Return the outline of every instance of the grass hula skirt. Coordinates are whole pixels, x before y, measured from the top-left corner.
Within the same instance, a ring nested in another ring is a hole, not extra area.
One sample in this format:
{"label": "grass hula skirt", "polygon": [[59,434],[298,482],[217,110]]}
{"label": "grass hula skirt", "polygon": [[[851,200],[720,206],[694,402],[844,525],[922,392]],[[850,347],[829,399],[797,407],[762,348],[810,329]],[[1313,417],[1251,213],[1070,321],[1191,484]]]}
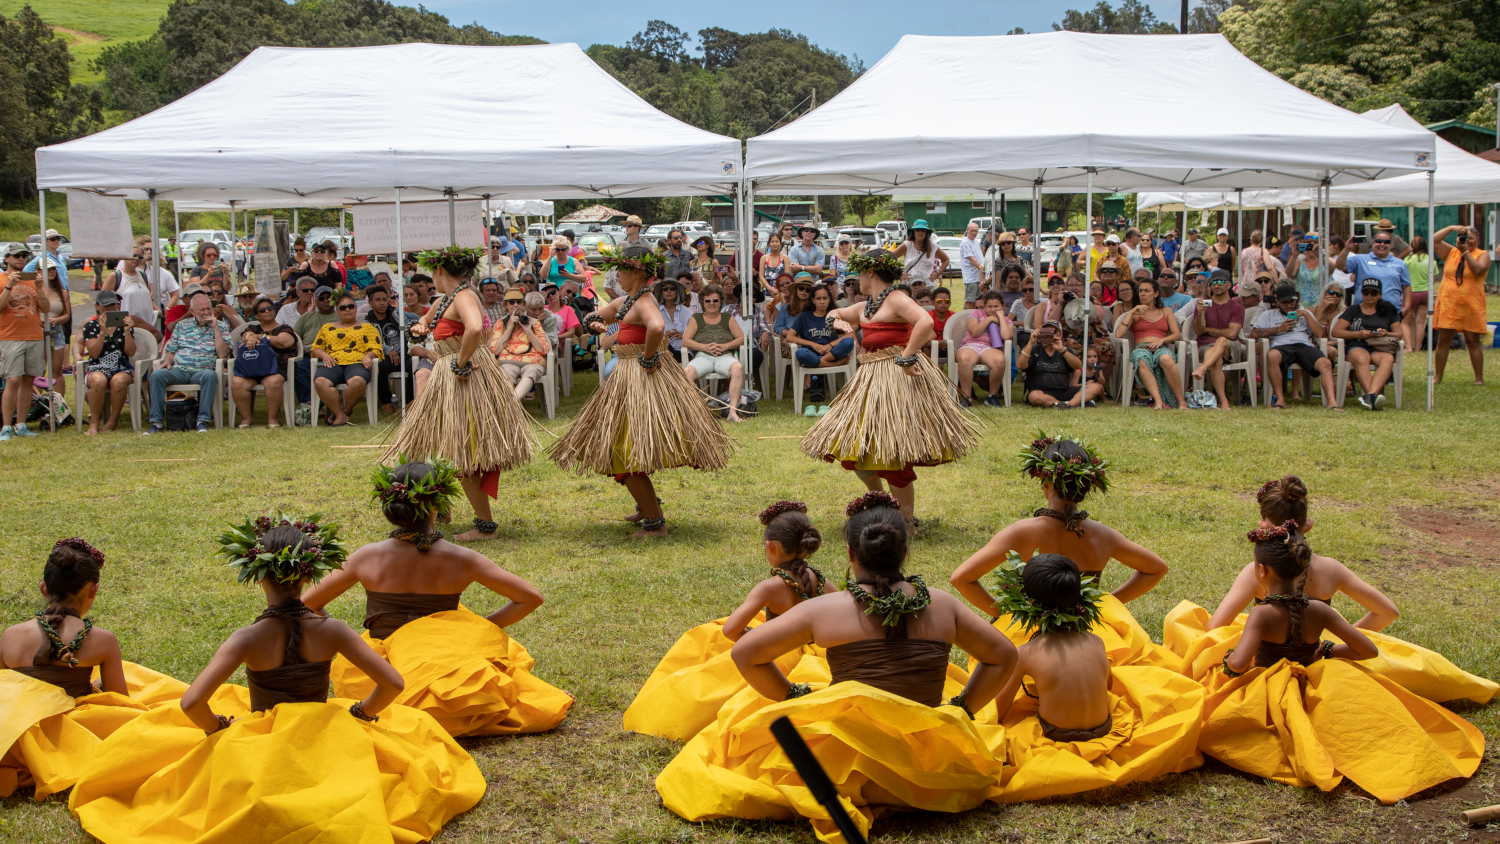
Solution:
{"label": "grass hula skirt", "polygon": [[899,346],[859,355],[854,377],[836,396],[829,410],[801,440],[802,451],[808,456],[866,471],[898,471],[914,466],[934,466],[961,458],[979,443],[979,428],[957,403],[954,387],[926,357],[919,362],[920,376],[913,378],[893,361],[904,352]]}
{"label": "grass hula skirt", "polygon": [[551,459],[560,466],[577,472],[619,475],[685,467],[717,471],[726,467],[728,455],[737,447],[733,439],[723,430],[720,420],[708,409],[703,395],[686,375],[679,363],[664,352],[654,370],[645,370],[636,358],[645,351],[642,345],[620,345],[616,367],[579,414],[569,431],[551,447]]}
{"label": "grass hula skirt", "polygon": [[460,380],[450,366],[460,347],[462,336],[435,341],[434,350],[438,356],[429,380],[409,408],[393,442],[385,449],[382,459],[389,461],[402,454],[411,460],[429,460],[441,457],[453,462],[462,476],[483,475],[485,490],[492,498],[497,496],[498,473],[530,462],[533,446],[528,427],[528,417],[494,356],[481,344],[472,357],[473,370],[467,381]]}

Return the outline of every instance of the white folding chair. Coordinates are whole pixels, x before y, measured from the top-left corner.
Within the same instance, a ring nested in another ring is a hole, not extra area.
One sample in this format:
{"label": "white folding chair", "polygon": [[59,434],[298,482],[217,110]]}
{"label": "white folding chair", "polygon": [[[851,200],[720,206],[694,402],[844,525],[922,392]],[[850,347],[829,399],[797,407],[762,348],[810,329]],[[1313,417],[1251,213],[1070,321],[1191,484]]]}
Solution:
{"label": "white folding chair", "polygon": [[[1339,362],[1336,366],[1336,393],[1342,405],[1351,376],[1352,368],[1346,355],[1346,341],[1342,339],[1334,339]],[[1398,348],[1394,356],[1394,364],[1388,385],[1394,387],[1395,408],[1401,409],[1403,400],[1404,364],[1404,351]],[[1372,360],[1369,368],[1373,373],[1377,368]]]}
{"label": "white folding chair", "polygon": [[[1223,364],[1222,369],[1226,378],[1226,386],[1235,390],[1237,395],[1242,395],[1241,390],[1248,394],[1252,408],[1257,405],[1257,376],[1258,368],[1256,355],[1248,353],[1246,345],[1238,340],[1231,340],[1229,362]],[[1191,371],[1197,369],[1201,364],[1200,346],[1195,342],[1187,345],[1191,368],[1186,377],[1191,378]],[[1204,390],[1206,382],[1204,378],[1193,378],[1193,390]],[[1236,373],[1245,372],[1246,386],[1242,389]]]}
{"label": "white folding chair", "polygon": [[128,391],[127,401],[130,407],[132,426],[134,430],[140,430],[142,421],[143,399],[147,385],[143,383],[143,379],[147,378],[158,356],[159,346],[156,337],[144,329],[134,329],[137,354],[131,357],[134,377]]}
{"label": "white folding chair", "polygon": [[[219,389],[219,395],[208,398],[212,401],[211,411],[215,429],[223,428],[223,395],[225,384],[225,362],[233,363],[224,359],[216,359],[214,369]],[[200,403],[205,400],[200,385],[189,382],[164,388],[169,394],[173,392],[198,393]],[[147,365],[146,373],[162,368],[163,358],[140,362]],[[137,384],[132,386],[139,386],[140,377],[137,377]],[[140,363],[136,371],[140,374]],[[136,415],[133,409],[133,422]]]}
{"label": "white folding chair", "polygon": [[[296,364],[305,354],[301,338],[297,336],[295,349],[296,355],[288,362],[288,380],[283,386],[282,415],[284,424],[290,427],[295,426],[295,386],[291,379],[295,377]],[[237,409],[231,390],[228,401],[228,426],[233,429],[236,423]],[[230,344],[232,348],[239,343],[241,337],[248,324],[239,327],[231,332]],[[251,387],[251,409],[253,414],[255,392],[266,392],[264,385],[257,383]],[[232,381],[232,361],[228,368],[230,381]]]}
{"label": "white folding chair", "polygon": [[[1259,341],[1260,354],[1266,365],[1263,380],[1263,400],[1268,407],[1273,406],[1275,392],[1284,391],[1286,378],[1301,376],[1304,400],[1310,399],[1312,394],[1311,387],[1313,373],[1306,372],[1296,363],[1286,369],[1286,377],[1279,371],[1270,367],[1268,355],[1271,349],[1270,339],[1264,338]],[[1330,358],[1335,368],[1335,372],[1343,368],[1342,349],[1336,349],[1337,359]],[[1328,356],[1329,346],[1327,338],[1317,339],[1317,346],[1324,355]]]}
{"label": "white folding chair", "polygon": [[843,376],[846,385],[854,377],[859,349],[857,343],[844,363],[831,366],[805,367],[796,359],[795,350],[801,346],[794,346],[791,374],[794,406],[794,412],[800,413],[803,406],[804,377],[812,375],[826,376],[828,389],[827,401],[831,403],[837,391],[836,376]]}
{"label": "white folding chair", "polygon": [[[957,353],[967,335],[967,318],[975,309],[967,309],[953,312],[945,324],[943,338],[948,346],[947,377],[956,388],[959,381]],[[1011,407],[1013,384],[1008,371],[1002,379],[1002,392],[1003,402],[1006,407]],[[1008,369],[1013,358],[1014,340],[1005,340],[1003,351]],[[990,370],[987,365],[976,363],[973,370],[975,383],[979,383],[982,374],[987,376]],[[933,352],[936,360],[936,346],[934,345]]]}
{"label": "white folding chair", "polygon": [[[1116,351],[1121,407],[1128,407],[1134,392],[1138,369],[1129,359],[1134,344],[1131,338],[1112,337]],[[1188,368],[1188,344],[1184,341],[1177,341],[1172,351],[1174,360],[1178,367],[1184,393],[1186,393],[1191,372]]]}
{"label": "white folding chair", "polygon": [[[794,362],[794,354],[789,349],[784,339],[773,334],[771,341],[771,369],[776,381],[776,401],[782,400]],[[769,382],[766,388],[769,392]]]}
{"label": "white folding chair", "polygon": [[[379,375],[372,373],[370,380],[366,385],[365,392],[361,399],[366,404],[368,423],[374,427],[378,422],[378,415],[377,386],[373,380]],[[310,364],[309,372],[311,380],[311,427],[316,428],[319,423],[321,400],[316,387],[317,372],[319,365],[319,361],[313,359]],[[334,387],[341,394],[345,393],[347,385],[339,384]]]}
{"label": "white folding chair", "polygon": [[[573,372],[574,348],[576,344],[573,338],[559,338],[559,347],[555,356],[555,363],[548,369],[555,370],[558,376],[561,395],[570,397],[573,383]],[[552,418],[553,406],[549,404],[549,418]]]}
{"label": "white folding chair", "polygon": [[557,354],[549,345],[547,358],[543,366],[543,375],[533,383],[534,389],[540,389],[542,402],[548,419],[554,419],[555,415],[559,391],[562,380],[559,374]]}
{"label": "white folding chair", "polygon": [[[144,329],[132,327],[137,353],[130,358],[133,378],[131,385],[127,389],[127,402],[130,412],[133,428],[138,430],[140,426],[140,416],[141,392],[139,383],[141,375],[139,364],[150,364],[157,355],[157,344],[154,336]],[[82,431],[84,411],[87,407],[86,396],[87,364],[88,358],[80,335],[75,344],[79,347],[75,359],[75,378],[74,415],[76,429]],[[109,406],[109,390],[106,384],[105,407]]]}

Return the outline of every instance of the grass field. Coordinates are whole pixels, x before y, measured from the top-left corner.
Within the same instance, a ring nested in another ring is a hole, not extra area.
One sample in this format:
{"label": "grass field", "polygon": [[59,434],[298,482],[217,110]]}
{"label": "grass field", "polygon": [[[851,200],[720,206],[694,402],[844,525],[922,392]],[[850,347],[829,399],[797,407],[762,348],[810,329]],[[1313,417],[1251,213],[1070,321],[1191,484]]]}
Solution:
{"label": "grass field", "polygon": [[89,66],[109,44],[149,37],[155,32],[171,0],[0,0],[0,15],[13,16],[24,6],[29,5],[68,42],[70,52],[74,59],[71,76],[75,83],[99,82],[102,77]]}
{"label": "grass field", "polygon": [[[1473,388],[1465,356],[1455,354],[1434,414],[1425,413],[1419,365],[1409,366],[1405,410],[1336,415],[1314,408],[1175,413],[1113,408],[1064,414],[1023,408],[982,411],[986,434],[980,452],[956,464],[919,472],[918,512],[925,520],[908,568],[945,587],[948,574],[999,528],[1040,504],[1038,489],[1018,476],[1014,455],[1040,425],[1087,436],[1114,462],[1111,492],[1086,503],[1091,514],[1162,554],[1173,569],[1156,589],[1130,606],[1143,626],[1159,635],[1163,615],[1181,599],[1213,606],[1250,554],[1242,534],[1256,522],[1253,491],[1267,478],[1295,471],[1313,491],[1314,548],[1342,560],[1393,598],[1403,613],[1387,632],[1438,650],[1472,673],[1500,678],[1495,608],[1500,602],[1500,387]],[[657,476],[673,536],[647,545],[627,540],[628,496],[607,478],[566,475],[543,457],[502,478],[501,541],[476,546],[541,587],[547,604],[512,630],[537,658],[536,674],[578,696],[565,726],[542,736],[464,741],[491,783],[483,803],[445,828],[441,842],[811,842],[806,824],[723,822],[689,825],[659,806],[652,780],[678,749],[676,743],[621,732],[620,716],[660,656],[686,628],[730,611],[765,570],[755,513],[782,497],[805,499],[824,535],[837,535],[844,504],[860,490],[851,474],[801,456],[796,439],[809,425],[785,403],[767,402],[763,416],[731,429],[742,447],[724,474],[671,471]],[[145,439],[129,432],[86,439],[71,432],[1,445],[0,620],[12,624],[34,611],[41,563],[54,539],[79,533],[102,547],[110,559],[93,617],[120,636],[127,659],[190,680],[229,632],[251,620],[262,607],[257,590],[241,586],[209,553],[218,526],[267,509],[320,510],[343,525],[354,545],[383,538],[389,529],[366,497],[373,450],[330,448],[378,440],[382,433],[361,426],[336,430],[226,431]],[[1267,835],[1277,842],[1500,841],[1500,825],[1467,831],[1456,823],[1457,810],[1500,802],[1494,743],[1500,736],[1500,704],[1456,706],[1493,744],[1477,776],[1387,808],[1349,784],[1325,793],[1270,784],[1211,762],[1201,770],[1149,783],[1038,804],[984,807],[961,816],[914,813],[876,824],[882,842],[1224,842]],[[0,802],[0,841],[86,841],[60,796],[38,803],[20,797]],[[560,433],[593,389],[593,374],[579,373],[573,396],[544,428]],[[843,573],[841,543],[834,541],[813,560],[832,575]],[[357,625],[364,605],[357,589],[331,608]],[[495,596],[471,589],[466,600],[480,613],[498,606]],[[1492,380],[1500,376],[1500,352],[1488,353]],[[1112,565],[1105,580],[1116,586],[1124,575]],[[1354,604],[1339,598],[1338,609],[1357,618]]]}

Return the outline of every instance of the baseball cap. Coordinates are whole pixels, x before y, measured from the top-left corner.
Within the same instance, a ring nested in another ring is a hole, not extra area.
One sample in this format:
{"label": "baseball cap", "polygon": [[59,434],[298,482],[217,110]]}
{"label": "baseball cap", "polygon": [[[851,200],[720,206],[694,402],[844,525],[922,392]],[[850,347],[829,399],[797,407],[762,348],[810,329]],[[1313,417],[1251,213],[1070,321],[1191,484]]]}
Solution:
{"label": "baseball cap", "polygon": [[4,255],[8,257],[24,255],[29,256],[32,254],[26,244],[18,242],[13,242],[6,247]]}
{"label": "baseball cap", "polygon": [[837,242],[842,243],[848,242],[852,243],[852,238],[848,233],[839,235]]}
{"label": "baseball cap", "polygon": [[1195,227],[1187,229],[1189,234],[1199,234],[1200,230]]}
{"label": "baseball cap", "polygon": [[46,230],[45,237],[46,239],[59,238],[61,237],[60,233],[55,229],[50,229],[50,228]]}
{"label": "baseball cap", "polygon": [[1221,235],[1228,236],[1230,233],[1227,228],[1222,227],[1217,230],[1216,234]]}
{"label": "baseball cap", "polygon": [[315,298],[319,298],[325,294],[331,295],[335,292],[331,287],[324,285],[316,288],[314,292]]}
{"label": "baseball cap", "polygon": [[190,283],[183,288],[182,295],[184,298],[193,294],[201,292],[207,293],[207,290],[203,286],[197,283]]}
{"label": "baseball cap", "polygon": [[97,305],[103,306],[118,305],[121,300],[116,292],[108,290],[100,290],[95,295],[95,301]]}
{"label": "baseball cap", "polygon": [[1276,288],[1274,295],[1277,301],[1289,301],[1300,297],[1296,287],[1289,284],[1282,284]]}
{"label": "baseball cap", "polygon": [[503,301],[507,302],[514,301],[524,301],[525,296],[525,292],[519,288],[513,288],[506,291],[503,296]]}
{"label": "baseball cap", "polygon": [[1222,269],[1215,269],[1209,276],[1208,280],[1210,284],[1221,283],[1219,282],[1227,283],[1231,281],[1230,273],[1226,270]]}
{"label": "baseball cap", "polygon": [[1111,234],[1105,238],[1105,242],[1107,243],[1120,244],[1120,239],[1117,235]]}
{"label": "baseball cap", "polygon": [[1361,286],[1361,290],[1370,290],[1368,289],[1382,290],[1382,283],[1376,278],[1371,277],[1363,279]]}
{"label": "baseball cap", "polygon": [[[1248,297],[1253,296],[1258,297],[1262,295],[1261,288],[1257,281],[1247,281],[1239,284],[1235,292],[1241,297]],[[1265,277],[1268,281],[1270,276],[1266,273]]]}

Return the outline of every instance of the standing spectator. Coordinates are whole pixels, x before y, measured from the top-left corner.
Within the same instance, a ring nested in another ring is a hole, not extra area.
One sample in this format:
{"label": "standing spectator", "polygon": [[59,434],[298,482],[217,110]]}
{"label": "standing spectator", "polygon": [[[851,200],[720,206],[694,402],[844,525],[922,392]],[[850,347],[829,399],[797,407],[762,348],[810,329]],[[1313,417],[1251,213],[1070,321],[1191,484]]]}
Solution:
{"label": "standing spectator", "polygon": [[559,286],[569,280],[582,284],[588,279],[579,260],[571,255],[572,244],[566,237],[559,235],[553,238],[551,255],[545,261],[541,270],[541,279],[547,283]]}
{"label": "standing spectator", "polygon": [[288,259],[285,266],[281,272],[281,279],[285,287],[291,279],[292,273],[307,264],[311,259],[306,250],[306,243],[304,238],[298,236],[293,243],[294,252]]}
{"label": "standing spectator", "polygon": [[330,291],[343,282],[344,278],[333,261],[333,256],[329,246],[323,243],[314,243],[311,248],[309,259],[292,270],[289,277],[296,281],[299,286],[303,283],[302,279],[310,277],[315,287],[327,287]]}
{"label": "standing spectator", "polygon": [[[638,215],[629,215],[624,222],[625,237],[613,246],[614,254],[622,254],[626,250],[632,247],[641,247],[649,250],[650,246],[640,238],[642,221]],[[624,295],[624,291],[618,286],[616,270],[610,269],[605,276],[605,289],[613,299]]]}
{"label": "standing spectator", "polygon": [[[480,282],[479,289],[482,311],[492,329],[496,328],[504,322],[509,308],[501,302],[502,286],[497,280],[490,278]],[[524,294],[520,289],[516,288],[517,292]]]}
{"label": "standing spectator", "polygon": [[1326,406],[1329,410],[1344,411],[1334,393],[1333,368],[1331,362],[1312,342],[1313,337],[1322,338],[1326,331],[1309,310],[1299,307],[1300,295],[1294,285],[1282,284],[1275,291],[1275,307],[1262,312],[1253,324],[1251,334],[1252,340],[1269,339],[1270,349],[1267,359],[1266,377],[1275,378],[1272,408],[1284,409],[1286,405],[1283,390],[1291,364],[1299,365],[1306,372],[1318,374]]}
{"label": "standing spectator", "polygon": [[1095,228],[1091,233],[1092,243],[1088,248],[1087,261],[1089,265],[1086,269],[1097,269],[1108,251],[1106,244],[1106,232],[1101,228]]}
{"label": "standing spectator", "polygon": [[1370,245],[1371,251],[1367,254],[1350,254],[1351,244],[1346,244],[1338,253],[1334,263],[1335,269],[1346,271],[1352,275],[1355,288],[1361,292],[1354,294],[1353,304],[1361,303],[1366,280],[1374,280],[1381,291],[1381,297],[1397,309],[1399,314],[1411,310],[1412,288],[1410,272],[1405,262],[1395,256],[1393,252],[1394,234],[1388,231],[1377,231]]}
{"label": "standing spectator", "polygon": [[[1017,251],[1015,235],[1010,232],[1002,232],[990,246],[984,260],[984,275],[989,278],[995,289],[1004,290],[1004,281],[1007,271],[1012,268],[1020,268],[1024,278],[1031,276],[1031,265],[1019,256]],[[978,299],[971,303],[967,301],[968,293],[966,289],[966,307],[971,308],[976,306]]]}
{"label": "standing spectator", "polygon": [[1017,237],[1017,254],[1023,261],[1028,266],[1028,275],[1034,259],[1034,253],[1029,230],[1023,226],[1018,229],[1016,233]]}
{"label": "standing spectator", "polygon": [[933,238],[932,230],[925,220],[919,219],[912,223],[908,230],[907,239],[892,250],[892,254],[904,260],[902,280],[910,282],[917,280],[930,281],[941,278],[950,263],[950,259],[943,250],[937,247]]}
{"label": "standing spectator", "polygon": [[[1433,311],[1433,326],[1437,335],[1435,339],[1435,383],[1441,383],[1455,334],[1462,333],[1473,369],[1475,386],[1483,386],[1483,337],[1486,327],[1486,298],[1484,286],[1492,261],[1490,253],[1484,249],[1477,228],[1455,225],[1442,229],[1435,236],[1436,257],[1441,263],[1442,274]],[[1445,239],[1450,232],[1457,232],[1456,246],[1450,246]]]}
{"label": "standing spectator", "polygon": [[4,379],[4,390],[0,397],[0,441],[7,441],[14,437],[35,437],[25,421],[30,408],[33,380],[46,374],[46,348],[39,282],[35,279],[23,279],[21,275],[33,273],[14,268],[20,257],[12,249],[6,256],[6,285],[0,292],[0,379]]}
{"label": "standing spectator", "polygon": [[1178,364],[1171,350],[1172,345],[1183,338],[1174,312],[1161,300],[1156,280],[1142,279],[1136,285],[1140,303],[1124,315],[1114,330],[1116,336],[1125,337],[1128,330],[1135,344],[1129,357],[1136,380],[1151,396],[1153,409],[1175,408],[1186,409]]}
{"label": "standing spectator", "polygon": [[[123,326],[110,329],[104,328],[104,314],[120,311],[120,298],[114,291],[102,290],[94,295],[97,315],[84,324],[81,335],[87,360],[84,377],[90,417],[86,435],[96,435],[101,431],[115,431],[129,386],[133,381],[133,368],[130,359],[137,352],[133,329],[134,318],[127,315]],[[107,395],[110,401],[110,410],[106,419],[103,407]]]}
{"label": "standing spectator", "polygon": [[1123,278],[1133,277],[1134,273],[1145,268],[1145,263],[1141,248],[1141,232],[1136,227],[1131,227],[1126,230],[1124,241],[1120,247],[1129,267],[1129,274],[1121,276]]}
{"label": "standing spectator", "polygon": [[496,354],[502,370],[511,384],[517,400],[522,400],[531,392],[534,385],[545,376],[545,367],[550,346],[543,324],[526,313],[525,295],[518,288],[506,292],[504,303],[507,312],[501,323],[497,324],[489,348]]}
{"label": "standing spectator", "polygon": [[1153,279],[1159,278],[1163,269],[1169,266],[1169,262],[1160,250],[1154,243],[1153,238],[1149,233],[1141,237],[1139,244],[1139,254],[1141,258],[1142,268],[1150,272]]}
{"label": "standing spectator", "polygon": [[680,281],[672,279],[665,279],[657,283],[653,293],[655,298],[661,303],[659,307],[664,323],[664,336],[671,350],[675,354],[681,351],[683,334],[692,315],[692,310],[686,304],[686,290]]}
{"label": "standing spectator", "polygon": [[[1195,312],[1195,331],[1200,363],[1192,373],[1194,379],[1209,379],[1218,401],[1219,410],[1229,408],[1223,367],[1225,362],[1230,359],[1233,346],[1239,342],[1239,335],[1245,323],[1245,310],[1241,301],[1230,296],[1230,275],[1226,272],[1216,270],[1210,277],[1211,300],[1200,302]],[[1253,382],[1248,389],[1255,389]]]}
{"label": "standing spectator", "polygon": [[1278,256],[1283,265],[1290,267],[1292,257],[1297,253],[1296,245],[1304,239],[1305,233],[1303,229],[1294,226],[1291,230],[1289,238],[1282,247]]}
{"label": "standing spectator", "polygon": [[171,337],[162,348],[162,367],[150,374],[150,425],[143,435],[159,434],[164,430],[165,406],[167,395],[171,387],[190,383],[200,386],[196,432],[206,435],[215,399],[220,395],[215,365],[218,359],[229,357],[231,351],[226,338],[230,330],[226,322],[215,318],[209,296],[202,289],[188,294],[189,315],[178,321]]}
{"label": "standing spectator", "polygon": [[[69,278],[66,266],[59,256],[59,250],[62,243],[62,236],[56,229],[48,229],[45,234],[45,246],[48,266],[59,267],[59,279],[64,292],[69,290]],[[37,272],[40,264],[40,256],[34,256],[23,268],[22,272]]]}
{"label": "standing spectator", "polygon": [[696,382],[699,377],[713,373],[729,379],[730,405],[727,409],[726,419],[731,422],[741,421],[737,412],[742,392],[743,368],[736,353],[743,341],[743,332],[734,316],[719,311],[723,298],[721,288],[715,284],[705,285],[701,293],[702,313],[694,314],[685,331],[682,341],[684,347],[697,353],[691,362],[684,367],[690,381]]}
{"label": "standing spectator", "polygon": [[819,278],[824,271],[823,263],[825,255],[823,249],[815,243],[819,230],[810,224],[803,224],[796,230],[801,242],[791,248],[788,258],[792,265],[788,268],[794,273],[805,272]]}
{"label": "standing spectator", "polygon": [[796,227],[791,221],[785,221],[778,227],[778,233],[783,245],[783,250],[789,252],[791,248],[795,245],[797,238],[795,232]]}
{"label": "standing spectator", "polygon": [[[1348,308],[1332,325],[1332,336],[1345,340],[1346,360],[1363,391],[1359,399],[1359,404],[1372,412],[1385,406],[1384,388],[1394,368],[1395,356],[1401,353],[1401,314],[1387,299],[1381,296],[1382,282],[1371,276],[1363,281],[1359,303]],[[1374,372],[1369,371],[1373,364],[1376,368]]]}
{"label": "standing spectator", "polygon": [[1176,229],[1172,229],[1162,241],[1160,247],[1167,266],[1173,265],[1176,259],[1180,246],[1180,242],[1178,238],[1178,233]]}
{"label": "standing spectator", "polygon": [[317,285],[312,277],[298,279],[295,289],[296,298],[281,307],[277,314],[277,321],[284,325],[295,326],[299,318],[306,314],[315,310],[314,293]]}
{"label": "standing spectator", "polygon": [[1081,250],[1076,237],[1070,235],[1065,237],[1053,263],[1053,271],[1063,275],[1071,274],[1077,256]]}
{"label": "standing spectator", "polygon": [[1389,236],[1392,241],[1390,249],[1390,253],[1398,257],[1406,255],[1415,245],[1410,245],[1398,235],[1395,234],[1395,225],[1388,218],[1381,218],[1375,226],[1373,237],[1360,243],[1355,251],[1359,254],[1367,254],[1373,252],[1373,239],[1378,237],[1383,233]]}
{"label": "standing spectator", "polygon": [[834,283],[842,287],[849,276],[848,261],[854,254],[852,237],[847,234],[842,234],[838,237],[836,254],[830,260],[830,277]]}
{"label": "standing spectator", "polygon": [[1185,267],[1187,262],[1195,258],[1203,258],[1208,250],[1208,244],[1200,236],[1200,231],[1196,228],[1188,228],[1187,241],[1182,244],[1181,252]]}
{"label": "standing spectator", "polygon": [[1230,231],[1226,228],[1220,227],[1216,233],[1216,242],[1210,245],[1205,255],[1210,269],[1222,269],[1233,275],[1236,264],[1236,251],[1233,245],[1229,243]]}
{"label": "standing spectator", "polygon": [[[981,308],[969,312],[965,320],[966,335],[956,354],[959,381],[958,386],[959,403],[967,408],[973,405],[972,389],[975,365],[983,365],[989,368],[989,380],[985,388],[987,394],[985,404],[991,407],[1003,407],[999,394],[1006,378],[1010,377],[1010,367],[1005,355],[1003,341],[1013,337],[1013,328],[1004,316],[1003,299],[997,291],[985,291],[980,298]],[[989,330],[991,326],[996,328],[1002,345],[996,346]]]}
{"label": "standing spectator", "polygon": [[[158,323],[156,316],[161,310],[153,304],[152,292],[149,286],[152,251],[148,234],[136,238],[131,257],[120,261],[115,270],[105,277],[101,288],[120,293],[122,309],[144,322]],[[164,299],[168,308],[178,306],[180,298],[180,286],[177,278],[167,268],[158,266],[155,281],[155,294]]]}
{"label": "standing spectator", "polygon": [[721,266],[715,258],[715,247],[713,237],[709,235],[701,235],[693,240],[691,245],[695,253],[692,262],[692,268],[700,283],[716,281],[721,273]]}
{"label": "standing spectator", "polygon": [[1285,267],[1269,246],[1264,244],[1264,236],[1261,230],[1257,229],[1252,231],[1250,236],[1251,246],[1243,251],[1240,257],[1240,283],[1253,280],[1263,270],[1271,272],[1273,280],[1278,280],[1285,275]]}
{"label": "standing spectator", "polygon": [[[383,354],[382,337],[373,324],[357,321],[357,302],[351,294],[343,293],[336,301],[336,321],[321,324],[309,353],[320,362],[314,382],[319,398],[331,415],[328,421],[330,428],[351,424],[348,413],[363,396]],[[337,389],[342,384],[346,389],[341,397]]]}
{"label": "standing spectator", "polygon": [[668,233],[666,249],[663,254],[666,259],[666,263],[662,270],[662,278],[675,278],[683,271],[692,272],[693,253],[685,248],[685,234],[681,228],[674,228]]}
{"label": "standing spectator", "polygon": [[492,279],[507,287],[516,282],[519,276],[512,259],[507,252],[507,246],[512,253],[516,251],[515,243],[498,236],[490,236],[487,253],[481,260],[475,277],[482,280]]}
{"label": "standing spectator", "polygon": [[967,227],[960,248],[959,262],[962,273],[966,308],[972,308],[978,299],[984,276],[984,258],[977,241],[979,226],[977,222],[970,222]]}
{"label": "standing spectator", "polygon": [[62,395],[67,395],[63,374],[65,366],[69,366],[68,353],[69,339],[65,326],[71,325],[72,315],[68,293],[61,287],[60,278],[56,267],[49,264],[46,274],[47,283],[41,287],[45,297],[44,301],[48,304],[44,319],[49,340],[49,353],[51,357],[51,371],[55,383],[50,387]]}
{"label": "standing spectator", "polygon": [[[1116,295],[1114,288],[1115,284],[1118,280],[1134,278],[1134,272],[1123,251],[1118,237],[1112,234],[1105,239],[1105,254],[1099,258],[1094,267],[1095,278],[1105,282],[1105,304],[1112,304]],[[1107,279],[1101,274],[1104,267],[1114,266],[1116,274],[1113,280]]]}
{"label": "standing spectator", "polygon": [[1403,309],[1403,329],[1405,333],[1407,351],[1419,351],[1426,339],[1419,340],[1418,335],[1423,333],[1428,309],[1431,272],[1431,262],[1424,236],[1414,236],[1410,244],[1410,252],[1403,260],[1407,267],[1411,285],[1410,307]]}
{"label": "standing spectator", "polygon": [[[366,292],[366,298],[370,308],[363,319],[376,328],[381,338],[382,356],[374,373],[378,403],[389,412],[395,411],[390,384],[390,376],[399,374],[402,368],[401,353],[401,335],[405,326],[418,322],[418,318],[412,313],[395,310],[388,288],[377,284],[370,287]],[[405,387],[405,399],[409,402],[414,396],[414,378],[408,377]]]}
{"label": "standing spectator", "polygon": [[1317,232],[1307,232],[1297,241],[1294,247],[1296,251],[1291,261],[1286,263],[1288,280],[1297,290],[1301,301],[1315,303],[1322,290],[1322,266],[1323,257]]}

